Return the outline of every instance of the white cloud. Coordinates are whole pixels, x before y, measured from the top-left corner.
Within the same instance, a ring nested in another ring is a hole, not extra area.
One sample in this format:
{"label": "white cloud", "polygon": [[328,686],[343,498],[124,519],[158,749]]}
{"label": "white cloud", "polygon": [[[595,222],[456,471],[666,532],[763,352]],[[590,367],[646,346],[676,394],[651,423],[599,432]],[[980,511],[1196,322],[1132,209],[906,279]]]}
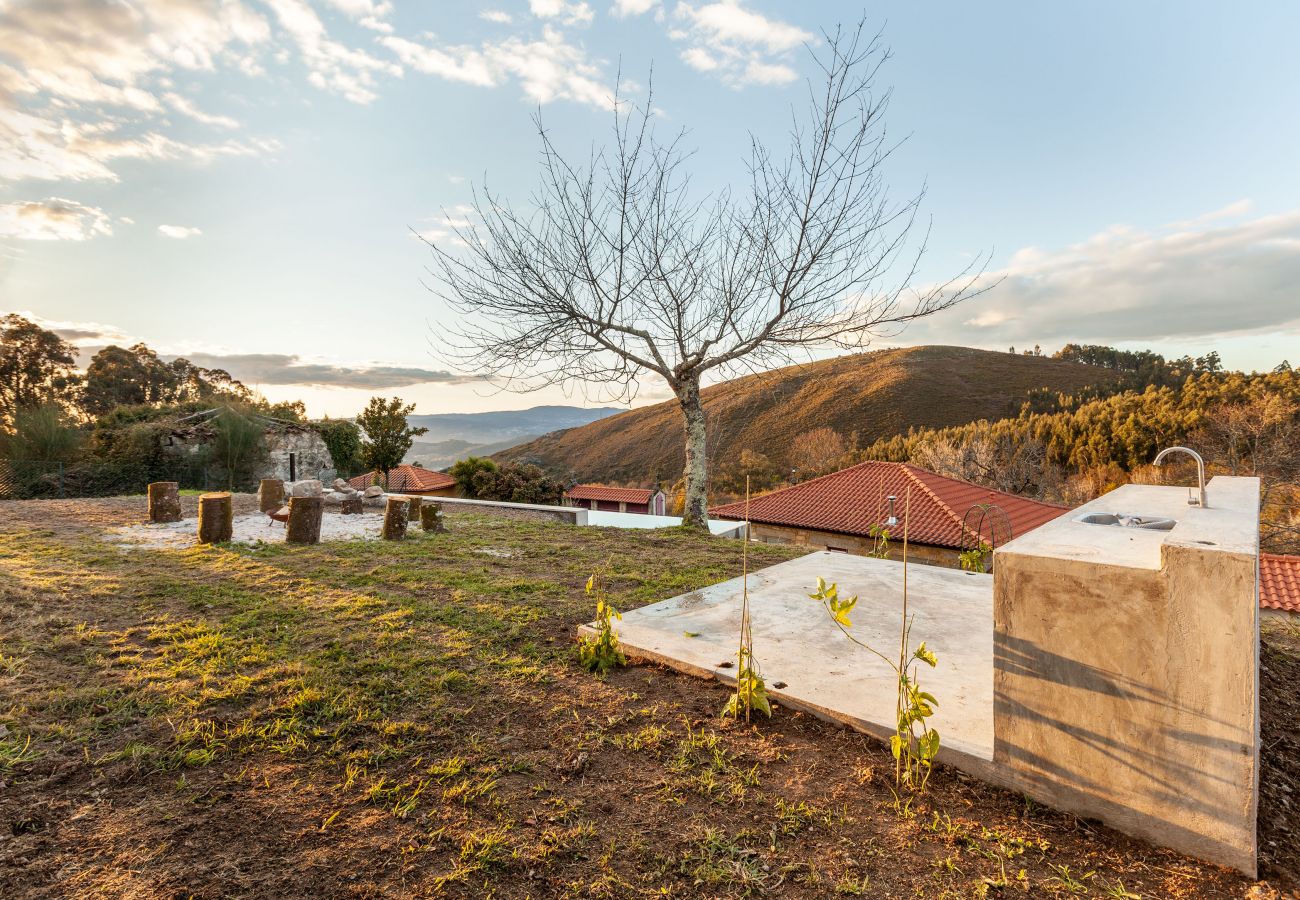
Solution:
{"label": "white cloud", "polygon": [[452,80],[485,87],[497,86],[510,79],[516,80],[527,98],[535,103],[547,103],[564,99],[610,109],[613,102],[611,91],[604,83],[599,65],[588,58],[583,48],[570,43],[560,31],[547,26],[540,40],[526,41],[516,37],[486,42],[477,47],[465,45],[437,47],[420,44],[403,38],[389,37],[379,39],[407,66],[417,71]]}
{"label": "white cloud", "polygon": [[44,118],[21,111],[0,107],[0,181],[39,180],[90,181],[117,181],[118,177],[110,164],[116,160],[129,159],[207,163],[219,158],[269,155],[279,149],[279,142],[263,139],[232,140],[207,144],[196,144],[179,141],[157,131],[137,131],[133,134],[121,134],[122,126],[110,119],[94,124],[80,123],[70,118]]}
{"label": "white cloud", "polygon": [[1166,227],[1179,230],[1194,229],[1212,222],[1243,216],[1251,210],[1252,204],[1249,199],[1243,199],[1228,204],[1218,209],[1192,218],[1171,223]]}
{"label": "white cloud", "polygon": [[303,62],[309,71],[308,79],[314,86],[335,92],[354,102],[364,104],[372,102],[376,96],[376,74],[401,75],[400,67],[330,39],[324,24],[311,6],[303,0],[266,0],[281,26],[296,44]]}
{"label": "white cloud", "polygon": [[690,66],[698,71],[707,72],[713,71],[720,67],[721,63],[702,47],[691,47],[681,52],[681,58]]}
{"label": "white cloud", "polygon": [[567,25],[585,25],[590,23],[594,17],[593,9],[585,2],[567,2],[567,0],[529,0],[530,13],[539,18],[556,19]]}
{"label": "white cloud", "polygon": [[[731,86],[783,84],[796,79],[798,75],[786,62],[798,48],[815,40],[815,35],[793,24],[765,16],[745,7],[740,0],[720,0],[700,5],[678,2],[673,11],[674,27],[668,32],[671,39],[688,45],[680,54],[684,62],[699,71],[715,73]],[[646,11],[653,6],[641,0],[620,0],[615,7],[616,14],[627,15]]]}
{"label": "white cloud", "polygon": [[194,227],[171,225],[164,224],[158,227],[159,233],[165,237],[178,240],[184,240],[202,235],[201,229]]}
{"label": "white cloud", "polygon": [[456,230],[470,227],[472,223],[470,216],[475,213],[474,207],[468,204],[458,204],[444,209],[440,214],[428,217],[425,221],[433,223],[431,227],[412,229],[408,232],[412,238],[432,242],[445,241],[451,238],[451,243],[463,246],[463,242],[454,237]]}
{"label": "white cloud", "polygon": [[639,16],[658,6],[660,0],[615,0],[611,8],[615,16],[622,17]]}
{"label": "white cloud", "polygon": [[25,240],[60,240],[83,241],[99,235],[112,235],[111,219],[103,210],[66,199],[53,197],[38,201],[22,201],[0,205],[0,236]]}
{"label": "white cloud", "polygon": [[[203,143],[170,134],[169,109],[213,129],[234,129],[240,124],[230,117],[207,112],[190,92],[176,85],[201,83],[175,76],[233,70],[253,79],[265,76],[262,59],[285,52],[284,44],[296,48],[312,84],[359,102],[372,100],[379,76],[401,75],[400,66],[332,40],[313,8],[300,0],[0,0],[0,180],[118,180],[113,160],[133,159],[205,161],[226,156],[251,156],[274,152],[278,143],[264,139]],[[381,27],[393,7],[385,0],[328,0],[346,16]],[[258,7],[271,7],[273,18]]]}
{"label": "white cloud", "polygon": [[509,24],[513,22],[513,17],[507,12],[500,10],[491,9],[482,11],[479,15],[481,19],[498,24]]}
{"label": "white cloud", "polygon": [[234,129],[239,127],[238,121],[230,117],[205,113],[197,108],[191,100],[174,92],[169,92],[163,95],[163,99],[166,103],[177,111],[203,124],[226,129]]}
{"label": "white cloud", "polygon": [[750,60],[746,65],[741,80],[747,83],[756,84],[782,84],[797,80],[798,74],[790,66],[777,63],[767,63],[756,60]]}
{"label": "white cloud", "polygon": [[[995,286],[989,292],[950,311],[909,327],[908,341],[940,341],[998,346],[1071,341],[1109,343],[1148,342],[1300,330],[1300,306],[1295,285],[1300,284],[1300,210],[1222,226],[1168,227],[1146,231],[1124,226],[1109,228],[1076,245],[1056,250],[1027,247],[1014,254],[1004,270],[986,275],[982,283]],[[1186,221],[1206,223],[1223,217],[1221,211]],[[1247,207],[1234,203],[1237,212]]]}
{"label": "white cloud", "polygon": [[161,108],[148,83],[150,76],[173,69],[212,71],[220,57],[233,47],[258,45],[270,37],[265,19],[238,0],[162,0],[150,4],[96,0],[31,0],[0,5],[0,45],[9,61],[22,76],[24,94],[42,93],[70,103],[106,105],[153,112]]}

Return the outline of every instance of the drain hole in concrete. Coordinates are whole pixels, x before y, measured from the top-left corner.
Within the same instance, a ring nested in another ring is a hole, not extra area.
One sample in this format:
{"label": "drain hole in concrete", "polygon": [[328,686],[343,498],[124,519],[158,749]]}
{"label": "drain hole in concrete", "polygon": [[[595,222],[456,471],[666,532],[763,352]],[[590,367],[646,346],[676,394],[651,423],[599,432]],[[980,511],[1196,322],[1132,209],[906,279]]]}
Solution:
{"label": "drain hole in concrete", "polygon": [[783,689],[787,687],[787,683],[783,681],[778,681],[773,683],[773,688],[778,689]]}
{"label": "drain hole in concrete", "polygon": [[734,666],[734,662],[730,661],[725,661],[717,664],[717,668],[730,668]]}

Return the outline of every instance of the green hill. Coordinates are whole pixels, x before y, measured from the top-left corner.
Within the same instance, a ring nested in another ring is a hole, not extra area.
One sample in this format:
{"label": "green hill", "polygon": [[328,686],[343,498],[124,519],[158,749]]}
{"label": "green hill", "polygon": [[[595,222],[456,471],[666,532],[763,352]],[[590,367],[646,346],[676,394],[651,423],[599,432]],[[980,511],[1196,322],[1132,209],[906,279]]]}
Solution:
{"label": "green hill", "polygon": [[[1064,360],[946,346],[927,346],[876,351],[792,366],[735,379],[703,390],[710,430],[710,452],[714,465],[745,448],[761,452],[779,465],[786,464],[789,442],[802,433],[825,425],[864,446],[915,427],[942,427],[1016,414],[1029,391],[1041,388],[1067,393],[1117,380],[1120,373]],[[680,411],[673,401],[613,415],[583,426],[549,434],[495,454],[498,459],[529,460],[558,473],[572,472],[579,480],[648,485],[656,480],[673,483],[684,466],[683,433]]]}

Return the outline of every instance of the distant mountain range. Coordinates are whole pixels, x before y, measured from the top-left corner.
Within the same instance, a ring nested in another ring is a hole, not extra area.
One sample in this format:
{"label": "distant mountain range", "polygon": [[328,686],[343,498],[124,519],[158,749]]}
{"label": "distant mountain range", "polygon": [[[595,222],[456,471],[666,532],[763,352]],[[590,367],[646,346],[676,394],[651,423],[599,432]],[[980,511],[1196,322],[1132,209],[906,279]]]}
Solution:
{"label": "distant mountain range", "polygon": [[412,426],[429,428],[428,433],[417,439],[406,457],[406,462],[418,462],[429,468],[445,468],[459,459],[474,455],[488,455],[552,432],[586,425],[622,411],[616,408],[591,408],[557,405],[545,405],[522,410],[470,413],[411,415],[407,420]]}
{"label": "distant mountain range", "polygon": [[[709,420],[710,457],[715,466],[746,448],[763,453],[776,465],[787,465],[791,441],[800,434],[825,425],[864,446],[915,427],[943,427],[1016,414],[1031,389],[1044,388],[1063,393],[1112,382],[1120,374],[1103,368],[1049,358],[948,346],[921,346],[843,356],[742,377],[704,389],[702,393]],[[680,409],[673,401],[611,415],[582,426],[519,443],[496,454],[496,459],[518,459],[537,463],[556,473],[572,473],[580,480],[647,486],[656,481],[670,485],[680,477],[684,463],[684,434]]]}

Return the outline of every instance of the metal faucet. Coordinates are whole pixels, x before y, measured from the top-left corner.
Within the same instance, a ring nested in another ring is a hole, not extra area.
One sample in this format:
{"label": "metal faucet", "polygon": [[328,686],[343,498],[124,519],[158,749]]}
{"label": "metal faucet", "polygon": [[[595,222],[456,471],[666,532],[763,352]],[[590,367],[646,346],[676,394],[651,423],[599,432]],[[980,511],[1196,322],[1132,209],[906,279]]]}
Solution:
{"label": "metal faucet", "polygon": [[1162,461],[1168,454],[1181,451],[1193,457],[1197,465],[1198,477],[1199,499],[1189,496],[1188,505],[1207,508],[1205,484],[1205,474],[1204,461],[1200,454],[1190,448],[1182,446],[1173,446],[1160,451],[1153,461],[1153,465],[1160,465]]}

